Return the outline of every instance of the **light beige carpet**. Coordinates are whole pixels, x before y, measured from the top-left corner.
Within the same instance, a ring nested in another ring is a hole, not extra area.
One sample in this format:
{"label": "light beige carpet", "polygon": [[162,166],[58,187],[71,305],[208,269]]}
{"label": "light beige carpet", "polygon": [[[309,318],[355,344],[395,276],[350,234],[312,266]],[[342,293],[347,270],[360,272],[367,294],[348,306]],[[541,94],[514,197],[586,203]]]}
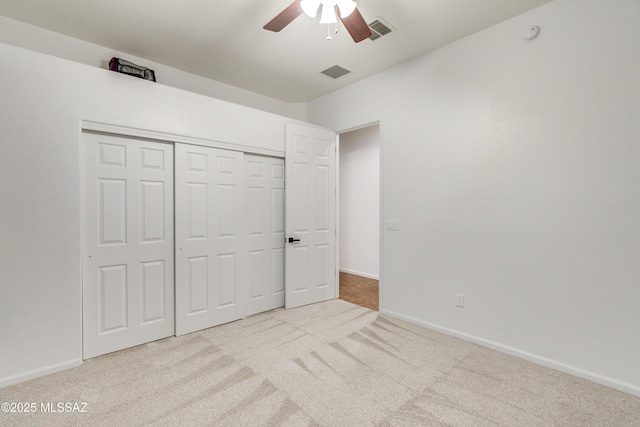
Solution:
{"label": "light beige carpet", "polygon": [[[78,368],[6,388],[0,390],[0,402],[34,402],[39,406],[36,414],[0,413],[0,425],[82,425],[135,426],[139,425],[286,426],[440,426],[640,426],[640,398],[623,393],[407,323],[381,316],[375,312],[338,299],[292,310],[276,310],[178,338],[174,337],[89,360]],[[41,413],[40,405],[49,402],[56,408],[58,402],[86,403],[85,413]]]}

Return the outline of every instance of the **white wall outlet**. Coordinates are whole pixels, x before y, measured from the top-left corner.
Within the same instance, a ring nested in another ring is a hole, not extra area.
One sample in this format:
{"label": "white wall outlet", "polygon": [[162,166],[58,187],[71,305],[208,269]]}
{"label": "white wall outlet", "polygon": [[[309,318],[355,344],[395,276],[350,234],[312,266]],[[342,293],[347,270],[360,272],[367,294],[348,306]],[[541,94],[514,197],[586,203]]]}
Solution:
{"label": "white wall outlet", "polygon": [[398,221],[396,220],[387,220],[385,223],[385,229],[391,231],[398,231]]}
{"label": "white wall outlet", "polygon": [[463,308],[464,308],[464,295],[462,294],[458,294],[457,293],[456,298],[457,296],[456,307]]}

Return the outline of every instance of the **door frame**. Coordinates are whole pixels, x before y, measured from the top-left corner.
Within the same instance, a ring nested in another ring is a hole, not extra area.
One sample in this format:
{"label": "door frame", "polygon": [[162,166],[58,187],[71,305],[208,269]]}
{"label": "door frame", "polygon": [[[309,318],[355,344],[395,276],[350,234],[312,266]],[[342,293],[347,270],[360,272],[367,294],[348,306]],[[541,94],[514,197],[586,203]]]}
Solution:
{"label": "door frame", "polygon": [[[379,267],[379,311],[381,314],[384,310],[385,293],[383,252],[385,238],[384,219],[384,138],[384,128],[382,119],[378,119],[349,127],[336,131],[339,138],[343,134],[378,125],[379,149],[379,222],[378,226],[379,232],[379,249],[378,253]],[[338,151],[336,159],[337,191],[336,213],[339,220],[339,201],[340,197],[339,164],[339,140],[338,138],[337,146]],[[340,226],[337,222],[337,236],[339,239],[340,231]],[[336,252],[340,251],[338,243]],[[339,264],[339,257],[337,261]]]}

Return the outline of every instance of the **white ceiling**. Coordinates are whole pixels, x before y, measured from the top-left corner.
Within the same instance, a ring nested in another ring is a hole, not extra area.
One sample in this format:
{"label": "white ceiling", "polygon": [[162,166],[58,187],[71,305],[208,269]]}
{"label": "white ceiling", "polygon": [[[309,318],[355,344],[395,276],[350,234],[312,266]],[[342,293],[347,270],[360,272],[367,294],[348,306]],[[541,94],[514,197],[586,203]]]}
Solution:
{"label": "white ceiling", "polygon": [[[343,87],[424,53],[430,51],[541,5],[552,0],[358,0],[358,8],[368,24],[379,16],[394,28],[392,33],[376,41],[365,40],[356,45],[344,28],[339,25],[339,32],[329,41],[325,40],[328,28],[303,14],[279,33],[262,30],[264,25],[294,0],[0,0],[0,14],[11,18],[169,66],[288,102],[306,102]],[[323,75],[320,71],[337,64],[353,72],[335,81]]]}

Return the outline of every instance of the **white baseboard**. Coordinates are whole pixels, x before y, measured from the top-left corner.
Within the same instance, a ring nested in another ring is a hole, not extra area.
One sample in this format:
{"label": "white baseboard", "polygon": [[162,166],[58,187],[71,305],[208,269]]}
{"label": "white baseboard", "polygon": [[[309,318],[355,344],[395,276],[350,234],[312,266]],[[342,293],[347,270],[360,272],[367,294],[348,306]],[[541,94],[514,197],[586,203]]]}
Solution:
{"label": "white baseboard", "polygon": [[376,280],[379,280],[379,275],[375,275],[358,271],[344,268],[339,268],[339,271],[342,272],[346,273],[360,276]]}
{"label": "white baseboard", "polygon": [[613,379],[599,374],[588,371],[553,360],[498,343],[481,338],[437,325],[426,322],[385,309],[381,309],[379,313],[395,318],[452,336],[489,348],[527,360],[533,363],[597,383],[626,393],[640,397],[640,386]]}
{"label": "white baseboard", "polygon": [[48,375],[80,366],[82,363],[82,359],[74,359],[68,361],[22,373],[0,379],[0,388],[2,388],[22,382],[32,379]]}

